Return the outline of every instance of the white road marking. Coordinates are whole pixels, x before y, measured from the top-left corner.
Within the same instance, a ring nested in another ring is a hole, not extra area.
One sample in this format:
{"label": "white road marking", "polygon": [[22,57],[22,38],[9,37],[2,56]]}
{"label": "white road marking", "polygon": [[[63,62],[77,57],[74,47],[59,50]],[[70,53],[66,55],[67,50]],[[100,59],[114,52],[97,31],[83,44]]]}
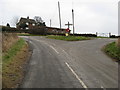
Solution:
{"label": "white road marking", "polygon": [[29,41],[29,42],[33,44],[32,41]]}
{"label": "white road marking", "polygon": [[59,54],[59,53],[54,47],[50,45],[50,46],[55,52]]}
{"label": "white road marking", "polygon": [[44,44],[48,45],[49,44],[44,41],[39,40],[35,39],[32,38],[32,39],[37,41],[40,42],[44,43]]}
{"label": "white road marking", "polygon": [[51,47],[58,55],[59,53],[54,47],[43,41],[42,41],[35,39],[31,38],[34,40],[39,41],[37,42],[42,42],[47,45]]}
{"label": "white road marking", "polygon": [[27,36],[17,36],[19,37],[26,38],[30,38]]}
{"label": "white road marking", "polygon": [[54,43],[52,44],[55,46],[56,46]]}
{"label": "white road marking", "polygon": [[65,63],[67,66],[75,76],[83,87],[84,88],[88,88],[84,83],[78,76],[74,71],[69,65],[66,61]]}
{"label": "white road marking", "polygon": [[63,52],[67,55],[68,55],[65,50],[62,49]]}
{"label": "white road marking", "polygon": [[107,90],[102,86],[100,87],[104,90]]}

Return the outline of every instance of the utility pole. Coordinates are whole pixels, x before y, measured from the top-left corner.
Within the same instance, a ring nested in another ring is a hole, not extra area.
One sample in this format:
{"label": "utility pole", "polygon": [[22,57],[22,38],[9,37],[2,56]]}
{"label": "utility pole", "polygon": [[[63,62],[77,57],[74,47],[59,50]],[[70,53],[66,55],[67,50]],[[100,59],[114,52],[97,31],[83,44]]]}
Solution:
{"label": "utility pole", "polygon": [[[120,49],[120,24],[119,26],[120,22],[120,17],[118,17],[118,46]],[[120,16],[120,0],[118,3],[118,16]],[[120,84],[119,87],[120,89]],[[119,83],[120,83],[120,82],[119,81]]]}
{"label": "utility pole", "polygon": [[51,26],[51,18],[50,20],[50,28]]}
{"label": "utility pole", "polygon": [[59,18],[60,28],[61,30],[61,19],[60,8],[60,4],[58,0],[58,6],[59,14]]}
{"label": "utility pole", "polygon": [[72,8],[72,15],[73,27],[73,36],[75,31],[74,28],[74,10]]}
{"label": "utility pole", "polygon": [[2,27],[3,25],[3,20],[2,22]]}

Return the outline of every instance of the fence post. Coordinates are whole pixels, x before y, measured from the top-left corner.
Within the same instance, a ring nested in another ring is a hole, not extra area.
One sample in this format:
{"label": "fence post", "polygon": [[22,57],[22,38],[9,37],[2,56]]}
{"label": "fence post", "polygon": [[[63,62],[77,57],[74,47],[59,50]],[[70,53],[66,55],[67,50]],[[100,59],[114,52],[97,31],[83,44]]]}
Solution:
{"label": "fence post", "polygon": [[109,36],[110,38],[111,34],[109,31]]}

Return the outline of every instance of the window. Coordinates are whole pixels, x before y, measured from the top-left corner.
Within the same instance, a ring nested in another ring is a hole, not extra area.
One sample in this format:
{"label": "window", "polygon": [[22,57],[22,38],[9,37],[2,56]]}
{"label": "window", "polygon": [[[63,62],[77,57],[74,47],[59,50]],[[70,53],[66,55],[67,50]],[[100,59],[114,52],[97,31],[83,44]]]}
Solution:
{"label": "window", "polygon": [[32,25],[33,26],[35,26],[34,22]]}
{"label": "window", "polygon": [[26,21],[26,25],[29,25],[28,21],[27,23]]}
{"label": "window", "polygon": [[27,26],[26,29],[29,29]]}

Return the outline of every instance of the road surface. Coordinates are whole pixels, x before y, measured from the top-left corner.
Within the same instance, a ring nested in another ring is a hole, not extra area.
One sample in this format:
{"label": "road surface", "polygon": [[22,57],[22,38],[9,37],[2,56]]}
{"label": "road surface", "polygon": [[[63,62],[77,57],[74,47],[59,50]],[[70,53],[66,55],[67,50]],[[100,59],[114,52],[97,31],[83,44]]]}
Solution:
{"label": "road surface", "polygon": [[44,37],[40,36],[30,36],[28,37],[22,37],[27,41],[28,41],[33,52],[32,53],[25,78],[21,86],[23,88],[117,88],[118,86],[118,64],[115,62],[109,57],[101,51],[101,48],[108,43],[115,41],[115,39],[97,39],[81,41],[72,41],[74,42],[60,40],[48,39]]}

